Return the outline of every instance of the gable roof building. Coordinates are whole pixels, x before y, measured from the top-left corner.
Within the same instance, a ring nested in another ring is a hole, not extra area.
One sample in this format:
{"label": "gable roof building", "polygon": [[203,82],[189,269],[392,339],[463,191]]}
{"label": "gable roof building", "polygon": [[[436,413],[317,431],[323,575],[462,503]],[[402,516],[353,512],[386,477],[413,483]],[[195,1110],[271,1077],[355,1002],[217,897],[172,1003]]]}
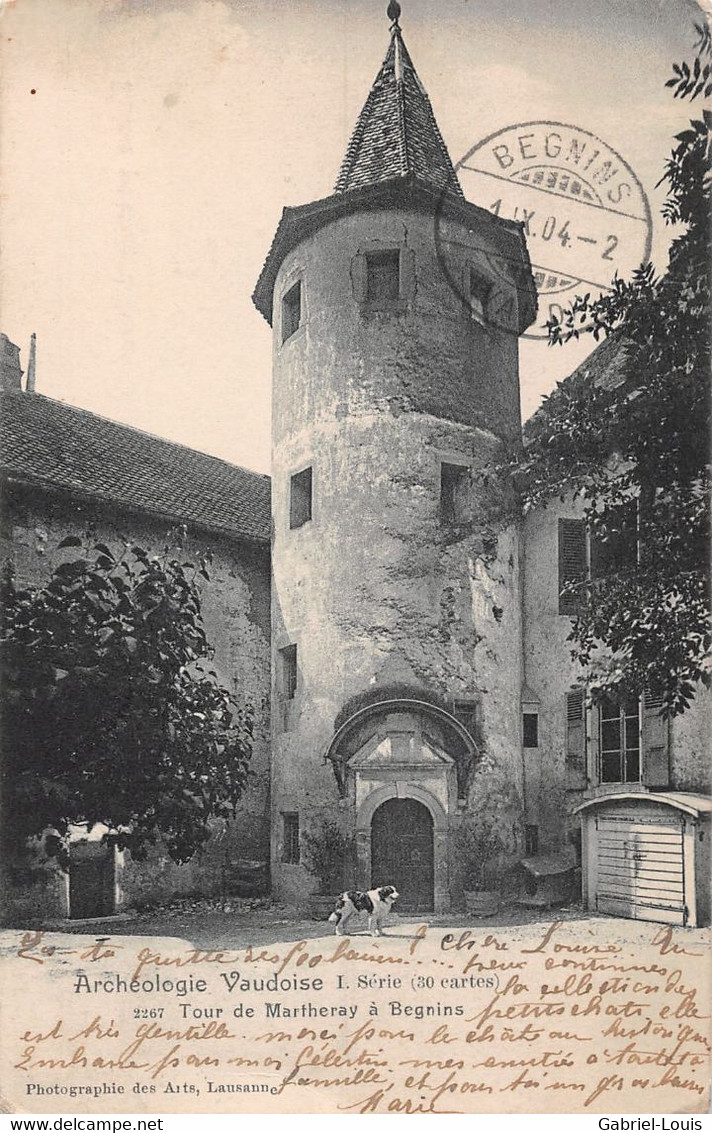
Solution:
{"label": "gable roof building", "polygon": [[[80,828],[70,850],[69,874],[64,884],[55,885],[46,869],[28,869],[19,846],[17,861],[10,861],[11,883],[0,890],[7,916],[22,923],[27,916],[83,917],[111,913],[138,900],[165,902],[192,892],[213,893],[229,883],[266,887],[269,800],[270,478],[20,387],[16,350],[4,352],[12,364],[7,386],[0,394],[0,480],[3,492],[0,555],[21,587],[41,585],[77,543],[89,548],[100,539],[121,556],[124,542],[160,556],[167,545],[180,545],[191,563],[209,559],[209,579],[202,583],[201,613],[214,667],[222,683],[255,709],[250,777],[234,822],[188,863],[167,865],[165,849],[155,846],[144,863],[104,847],[99,881],[86,878]],[[245,861],[250,862],[247,881],[243,875]],[[174,529],[186,527],[186,539]]]}
{"label": "gable roof building", "polygon": [[8,481],[93,499],[262,544],[270,543],[270,484],[269,477],[41,395],[15,390],[0,393],[0,475]]}

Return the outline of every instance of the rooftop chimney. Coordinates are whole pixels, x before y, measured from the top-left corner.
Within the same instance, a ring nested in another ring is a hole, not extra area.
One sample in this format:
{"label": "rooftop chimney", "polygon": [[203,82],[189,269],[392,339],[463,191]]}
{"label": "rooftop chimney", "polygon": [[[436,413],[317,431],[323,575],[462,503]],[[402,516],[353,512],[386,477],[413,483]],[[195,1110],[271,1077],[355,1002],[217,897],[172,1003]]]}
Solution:
{"label": "rooftop chimney", "polygon": [[28,362],[28,368],[25,388],[27,392],[34,392],[35,388],[36,366],[36,335],[33,331],[31,335],[30,342]]}
{"label": "rooftop chimney", "polygon": [[10,341],[6,334],[0,334],[0,390],[20,390],[23,371],[20,366],[20,354],[19,347]]}

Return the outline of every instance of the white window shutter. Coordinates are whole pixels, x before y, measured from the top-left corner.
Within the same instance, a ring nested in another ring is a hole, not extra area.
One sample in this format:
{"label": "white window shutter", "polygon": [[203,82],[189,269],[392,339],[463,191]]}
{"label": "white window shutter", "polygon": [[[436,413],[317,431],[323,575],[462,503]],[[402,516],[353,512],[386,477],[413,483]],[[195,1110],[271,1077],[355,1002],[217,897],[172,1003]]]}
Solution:
{"label": "white window shutter", "polygon": [[587,778],[586,759],[585,710],[584,689],[576,688],[569,691],[566,696],[566,758],[567,786],[571,789],[579,789],[585,787]]}
{"label": "white window shutter", "polygon": [[580,595],[576,592],[561,593],[567,583],[582,583],[586,576],[586,530],[584,520],[578,519],[560,518],[558,522],[558,567],[559,589],[559,613],[571,615],[576,613],[580,606]]}
{"label": "white window shutter", "polygon": [[643,696],[642,707],[642,776],[644,784],[650,787],[668,787],[670,783],[669,752],[669,720],[661,715],[662,698],[647,690]]}
{"label": "white window shutter", "polygon": [[587,756],[587,776],[589,785],[598,785],[600,781],[600,708],[595,704],[590,710],[588,716]]}

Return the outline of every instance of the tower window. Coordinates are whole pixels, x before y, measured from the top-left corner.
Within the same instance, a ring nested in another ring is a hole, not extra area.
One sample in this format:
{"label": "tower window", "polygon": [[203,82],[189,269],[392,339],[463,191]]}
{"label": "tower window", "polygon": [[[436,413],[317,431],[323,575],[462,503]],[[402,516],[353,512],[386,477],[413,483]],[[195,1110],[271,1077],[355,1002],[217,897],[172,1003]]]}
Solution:
{"label": "tower window", "polygon": [[281,680],[283,696],[287,700],[291,700],[295,698],[297,687],[298,666],[297,661],[297,644],[292,644],[287,646],[279,651],[281,659]]}
{"label": "tower window", "polygon": [[301,324],[301,281],[297,281],[285,294],[282,299],[282,339],[283,343],[294,334]]}
{"label": "tower window", "polygon": [[467,466],[442,462],[441,467],[440,490],[440,511],[441,521],[445,524],[454,524],[465,520],[465,511],[464,504],[468,470]]}
{"label": "tower window", "polygon": [[290,528],[294,529],[300,527],[312,519],[312,468],[308,467],[290,477]]}
{"label": "tower window", "polygon": [[479,321],[485,321],[487,308],[488,297],[492,287],[490,281],[483,275],[475,269],[471,269],[469,283],[471,314]]}
{"label": "tower window", "polygon": [[300,860],[300,840],[299,817],[298,813],[282,813],[283,833],[282,862],[286,864],[299,864]]}
{"label": "tower window", "polygon": [[523,746],[526,748],[536,748],[539,746],[538,737],[538,713],[526,712],[523,715]]}
{"label": "tower window", "polygon": [[455,700],[453,703],[453,715],[466,729],[472,739],[476,742],[478,733],[478,704],[476,700]]}
{"label": "tower window", "polygon": [[370,302],[397,300],[400,294],[400,252],[396,250],[375,251],[366,253],[366,299]]}

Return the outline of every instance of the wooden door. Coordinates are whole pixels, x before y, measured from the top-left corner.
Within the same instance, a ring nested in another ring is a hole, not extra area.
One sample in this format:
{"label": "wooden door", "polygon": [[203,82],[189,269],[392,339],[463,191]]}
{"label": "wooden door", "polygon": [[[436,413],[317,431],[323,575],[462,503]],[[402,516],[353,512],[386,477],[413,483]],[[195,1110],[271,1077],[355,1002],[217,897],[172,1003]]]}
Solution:
{"label": "wooden door", "polygon": [[70,871],[69,882],[70,904],[70,918],[78,919],[111,915],[115,912],[115,849],[100,842],[77,842],[70,847]]}
{"label": "wooden door", "polygon": [[400,894],[395,910],[412,911],[424,911],[433,909],[434,882],[433,821],[429,810],[421,802],[406,798],[388,800],[377,809],[372,819],[371,834],[372,865],[371,874],[371,886],[394,885]]}
{"label": "wooden door", "polygon": [[600,813],[597,820],[597,869],[595,907],[601,912],[625,917],[683,925],[686,919],[683,831],[682,820],[673,814],[663,819],[658,813],[648,813],[642,805],[636,813]]}

